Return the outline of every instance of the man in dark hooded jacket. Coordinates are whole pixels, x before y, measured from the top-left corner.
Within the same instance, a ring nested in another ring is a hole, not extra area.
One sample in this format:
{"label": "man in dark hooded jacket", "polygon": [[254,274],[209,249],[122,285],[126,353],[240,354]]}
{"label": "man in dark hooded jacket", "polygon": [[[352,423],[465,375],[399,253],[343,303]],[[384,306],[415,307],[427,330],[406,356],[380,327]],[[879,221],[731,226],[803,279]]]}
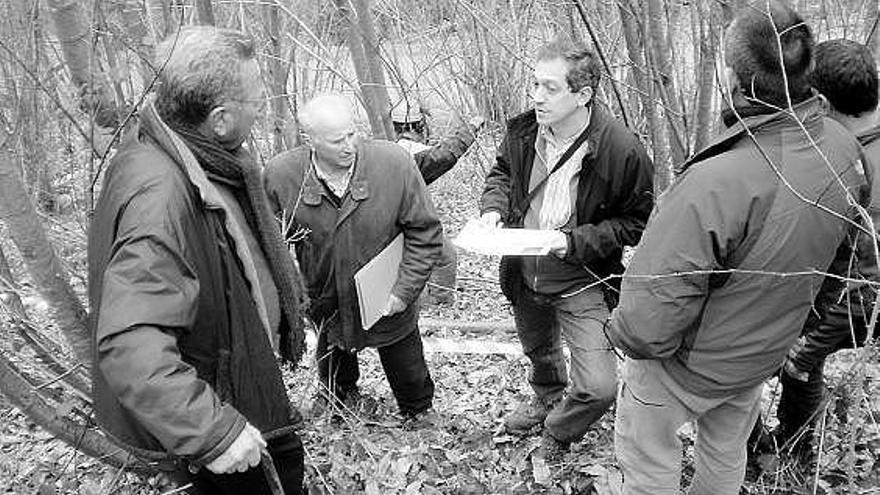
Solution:
{"label": "man in dark hooded jacket", "polygon": [[107,171],[89,234],[89,282],[95,363],[93,367],[95,409],[101,426],[112,438],[143,459],[169,471],[198,494],[301,494],[304,450],[291,422],[291,410],[272,346],[280,345],[282,355],[297,360],[302,351],[302,329],[295,266],[283,243],[262,188],[259,167],[241,145],[266,101],[252,40],[238,32],[203,26],[184,28],[158,47],[155,67],[162,67],[156,97],[140,111],[138,126],[129,133]]}

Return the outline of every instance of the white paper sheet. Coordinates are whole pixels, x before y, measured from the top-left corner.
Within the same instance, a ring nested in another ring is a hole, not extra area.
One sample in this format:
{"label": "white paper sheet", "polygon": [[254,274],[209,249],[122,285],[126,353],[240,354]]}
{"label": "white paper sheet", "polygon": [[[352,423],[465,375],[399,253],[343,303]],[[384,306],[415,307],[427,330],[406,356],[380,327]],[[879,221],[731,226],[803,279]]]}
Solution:
{"label": "white paper sheet", "polygon": [[457,246],[469,251],[490,255],[545,255],[549,254],[553,241],[560,233],[554,230],[490,228],[484,227],[477,219],[471,219],[452,242]]}

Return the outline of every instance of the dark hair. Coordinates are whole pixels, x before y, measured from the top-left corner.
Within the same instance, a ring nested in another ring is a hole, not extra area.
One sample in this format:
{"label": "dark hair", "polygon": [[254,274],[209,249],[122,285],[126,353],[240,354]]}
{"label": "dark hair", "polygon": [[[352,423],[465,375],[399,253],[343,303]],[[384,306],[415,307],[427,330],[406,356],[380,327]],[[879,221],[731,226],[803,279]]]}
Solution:
{"label": "dark hair", "polygon": [[159,77],[155,104],[158,113],[166,122],[194,126],[202,123],[213,109],[225,99],[243,97],[242,69],[244,62],[254,59],[255,53],[253,40],[241,32],[209,26],[188,26],[180,29],[178,33],[171,35],[156,47],[155,67],[164,67]]}
{"label": "dark hair", "polygon": [[826,97],[834,109],[846,115],[855,116],[876,110],[878,103],[878,82],[877,65],[870,50],[865,45],[844,39],[836,39],[817,44],[815,51],[815,66],[811,79],[816,90]]}
{"label": "dark hair", "polygon": [[601,77],[601,67],[600,62],[596,54],[587,48],[568,40],[558,39],[546,44],[538,50],[537,61],[561,59],[566,62],[568,69],[566,81],[571,91],[576,92],[587,86],[591,87],[595,91],[599,84]]}
{"label": "dark hair", "polygon": [[[788,83],[787,90],[793,104],[803,101],[812,95],[809,77],[812,62],[813,40],[811,31],[799,14],[784,3],[776,0],[769,2],[769,6],[762,0],[741,10],[728,29],[725,47],[725,61],[738,77],[741,88],[745,96],[779,107],[787,106],[785,79]],[[779,63],[781,50],[783,63]]]}

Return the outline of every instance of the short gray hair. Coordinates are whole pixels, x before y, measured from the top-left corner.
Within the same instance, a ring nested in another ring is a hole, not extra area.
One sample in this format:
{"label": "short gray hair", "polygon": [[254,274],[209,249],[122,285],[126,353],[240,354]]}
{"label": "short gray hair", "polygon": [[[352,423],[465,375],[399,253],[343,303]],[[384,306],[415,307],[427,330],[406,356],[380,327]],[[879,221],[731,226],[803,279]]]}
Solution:
{"label": "short gray hair", "polygon": [[325,123],[329,119],[340,118],[344,117],[349,118],[353,118],[354,112],[350,101],[342,95],[338,93],[325,93],[314,97],[305,103],[301,109],[298,115],[300,127],[303,132],[308,135],[313,135],[318,127]]}
{"label": "short gray hair", "polygon": [[245,62],[255,59],[254,40],[241,32],[209,26],[186,26],[160,43],[156,50],[155,66],[162,69],[159,77],[155,104],[158,113],[166,122],[187,126],[196,126],[204,121],[212,110],[225,99],[242,97],[242,67]]}

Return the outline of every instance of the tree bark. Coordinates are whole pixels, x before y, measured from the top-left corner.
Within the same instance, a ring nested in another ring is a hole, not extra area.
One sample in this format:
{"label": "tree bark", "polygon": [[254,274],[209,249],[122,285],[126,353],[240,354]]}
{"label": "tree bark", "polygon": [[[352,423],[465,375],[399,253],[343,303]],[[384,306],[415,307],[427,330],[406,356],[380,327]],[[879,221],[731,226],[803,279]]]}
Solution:
{"label": "tree bark", "polygon": [[705,6],[700,2],[692,4],[692,8],[697,10],[691,14],[696,14],[697,20],[694,36],[699,36],[699,59],[695,69],[697,73],[695,78],[697,91],[695,107],[695,132],[693,153],[700,150],[707,144],[710,134],[712,117],[711,112],[714,93],[715,67],[715,62],[717,42],[714,26],[717,25],[714,5]]}
{"label": "tree bark", "polygon": [[880,1],[876,0],[868,0],[865,14],[864,25],[865,29],[863,36],[865,43],[872,52],[876,61],[880,58]]}
{"label": "tree bark", "polygon": [[208,25],[214,26],[216,24],[213,7],[211,0],[195,0],[197,24]]}
{"label": "tree bark", "polygon": [[378,54],[378,44],[375,37],[375,32],[372,28],[372,17],[369,11],[368,0],[335,0],[337,7],[342,13],[347,22],[348,40],[352,58],[372,132],[375,137],[381,139],[392,139],[394,135],[390,119],[390,99],[385,85],[384,74]]}
{"label": "tree bark", "polygon": [[274,153],[278,154],[286,150],[289,145],[285,131],[287,93],[286,89],[290,67],[283,56],[282,34],[283,30],[278,1],[273,1],[265,7],[267,34],[269,45],[269,56],[267,64],[269,75],[269,87],[270,103],[269,107]]}
{"label": "tree bark", "polygon": [[110,441],[97,430],[75,422],[65,415],[59,414],[60,408],[52,406],[19,372],[4,352],[0,349],[0,392],[14,405],[36,423],[47,430],[60,440],[95,459],[119,468],[123,468],[142,473],[151,471],[148,467]]}
{"label": "tree bark", "polygon": [[643,116],[647,124],[653,158],[655,166],[655,193],[662,192],[657,187],[656,175],[659,168],[668,166],[669,156],[659,119],[657,108],[652,97],[653,87],[648,81],[648,77],[645,73],[644,41],[637,23],[637,17],[632,5],[623,5],[631,2],[618,2],[618,8],[625,41],[630,60],[630,71],[636,86],[641,102]]}
{"label": "tree bark", "polygon": [[[668,55],[669,51],[666,45],[664,31],[665,17],[660,0],[645,0],[647,38],[650,42],[646,44],[647,61],[653,75],[654,83],[664,107],[663,112],[666,119],[666,134],[672,154],[673,163],[682,163],[686,157],[682,135],[681,127],[677,121],[678,117],[676,114],[678,106],[675,99],[676,93],[674,78],[671,72],[671,64]],[[660,191],[664,190],[671,181],[671,164],[655,164],[655,188]]]}
{"label": "tree bark", "polygon": [[0,218],[6,225],[11,238],[19,251],[29,274],[36,289],[49,305],[53,319],[72,348],[77,359],[87,370],[91,365],[91,339],[86,323],[87,313],[69,283],[68,277],[48,238],[35,209],[23,186],[20,172],[7,150],[0,150]]}
{"label": "tree bark", "polygon": [[145,15],[148,24],[153,34],[153,38],[157,41],[161,41],[173,31],[171,15],[169,3],[167,0],[144,0]]}
{"label": "tree bark", "polygon": [[18,292],[18,286],[13,276],[6,256],[0,244],[0,303],[13,314],[21,318],[26,318],[26,312]]}
{"label": "tree bark", "polygon": [[107,81],[94,62],[93,51],[91,44],[92,32],[80,2],[73,0],[47,0],[55,28],[55,33],[61,45],[63,57],[68,68],[73,82],[80,92],[80,104],[84,111],[93,115],[95,123],[100,127],[111,128],[119,122],[119,111],[115,104],[113,93]]}

